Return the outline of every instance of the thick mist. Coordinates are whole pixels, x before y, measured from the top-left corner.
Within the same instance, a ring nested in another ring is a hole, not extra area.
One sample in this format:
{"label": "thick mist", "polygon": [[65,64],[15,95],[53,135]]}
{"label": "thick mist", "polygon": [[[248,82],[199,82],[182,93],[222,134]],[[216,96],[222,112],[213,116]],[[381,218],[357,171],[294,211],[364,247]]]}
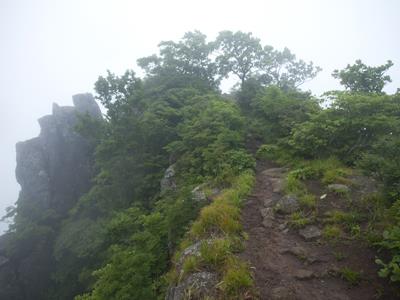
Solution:
{"label": "thick mist", "polygon": [[[395,63],[389,73],[394,81],[384,89],[391,94],[400,86],[400,42],[398,38],[400,2],[396,0],[376,1],[355,0],[351,1],[246,1],[149,1],[145,2],[127,1],[56,1],[2,0],[0,4],[0,135],[1,139],[0,156],[0,181],[1,185],[0,214],[17,200],[19,187],[15,179],[15,143],[35,136],[39,133],[38,118],[50,112],[52,101],[62,105],[71,105],[71,95],[82,92],[93,92],[93,85],[99,75],[104,74],[107,69],[119,74],[129,67],[140,72],[135,63],[136,59],[156,52],[160,40],[177,40],[187,31],[198,29],[213,39],[220,30],[234,30],[251,31],[265,43],[278,48],[287,47],[300,58],[312,61],[324,69],[318,77],[303,86],[317,95],[325,91],[339,88],[338,84],[330,75],[334,69],[343,67],[357,59],[361,59],[367,64],[375,65],[382,64],[390,59]],[[226,80],[222,88],[228,91],[233,82]],[[0,224],[0,230],[4,230],[5,224]]]}

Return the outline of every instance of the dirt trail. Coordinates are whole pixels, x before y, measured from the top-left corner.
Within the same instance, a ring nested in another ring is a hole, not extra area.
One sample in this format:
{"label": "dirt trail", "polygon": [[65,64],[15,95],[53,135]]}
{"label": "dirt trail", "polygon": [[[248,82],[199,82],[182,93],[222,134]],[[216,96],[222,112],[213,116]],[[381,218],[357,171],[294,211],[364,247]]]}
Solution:
{"label": "dirt trail", "polygon": [[[242,258],[250,262],[253,267],[256,285],[261,299],[282,299],[289,300],[293,299],[310,300],[316,299],[331,300],[341,300],[358,299],[362,300],[375,299],[396,299],[391,296],[385,295],[382,286],[382,282],[376,275],[377,268],[374,262],[375,257],[373,252],[360,243],[354,240],[335,246],[326,242],[320,237],[308,240],[299,235],[299,231],[288,227],[287,222],[288,216],[273,213],[272,208],[281,197],[279,185],[283,176],[280,169],[270,170],[277,167],[270,163],[258,161],[256,183],[252,194],[248,199],[243,209],[242,216],[245,229],[249,236]],[[361,271],[363,278],[356,286],[352,286],[341,278],[338,271],[345,266]],[[340,262],[334,254],[336,250],[344,253],[347,257]]]}

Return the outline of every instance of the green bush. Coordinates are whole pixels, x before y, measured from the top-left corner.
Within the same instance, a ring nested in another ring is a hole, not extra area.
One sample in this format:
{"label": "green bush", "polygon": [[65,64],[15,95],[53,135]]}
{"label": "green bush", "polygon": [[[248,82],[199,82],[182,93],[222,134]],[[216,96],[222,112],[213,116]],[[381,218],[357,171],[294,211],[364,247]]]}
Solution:
{"label": "green bush", "polygon": [[396,282],[400,282],[400,226],[395,226],[388,230],[384,231],[383,236],[383,241],[379,242],[378,245],[390,251],[392,255],[391,259],[388,263],[384,263],[380,258],[375,261],[382,267],[379,272],[380,277],[388,277],[391,281]]}

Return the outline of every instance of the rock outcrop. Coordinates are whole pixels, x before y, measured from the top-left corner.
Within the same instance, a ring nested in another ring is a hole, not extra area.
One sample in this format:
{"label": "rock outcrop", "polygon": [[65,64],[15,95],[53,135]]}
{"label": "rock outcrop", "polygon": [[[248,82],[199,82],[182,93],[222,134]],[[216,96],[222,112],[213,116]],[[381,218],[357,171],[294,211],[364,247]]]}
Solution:
{"label": "rock outcrop", "polygon": [[162,179],[160,183],[160,189],[161,193],[164,193],[169,190],[175,190],[176,188],[175,173],[175,165],[170,165],[166,170]]}
{"label": "rock outcrop", "polygon": [[[91,186],[93,158],[93,146],[75,130],[79,120],[79,115],[88,115],[93,118],[101,120],[102,116],[100,109],[91,94],[80,94],[73,96],[74,106],[61,106],[53,104],[52,114],[38,119],[41,131],[38,137],[22,142],[17,143],[16,148],[17,165],[16,170],[16,178],[21,187],[16,210],[16,221],[19,227],[14,231],[6,234],[0,238],[0,299],[28,299],[32,300],[44,299],[43,293],[49,285],[54,264],[52,260],[53,252],[52,245],[60,224],[75,203]],[[29,232],[29,241],[23,236],[23,231]],[[9,253],[5,250],[11,246],[13,251]]]}
{"label": "rock outcrop", "polygon": [[54,103],[52,113],[39,119],[41,131],[39,136],[27,141],[17,143],[16,148],[17,159],[16,176],[18,183],[22,186],[18,202],[30,202],[36,212],[48,209],[53,209],[58,213],[64,214],[90,186],[91,172],[91,160],[92,152],[88,142],[74,130],[78,120],[78,115],[88,114],[91,118],[102,119],[101,112],[92,95],[87,93],[73,96],[74,107],[61,107]]}

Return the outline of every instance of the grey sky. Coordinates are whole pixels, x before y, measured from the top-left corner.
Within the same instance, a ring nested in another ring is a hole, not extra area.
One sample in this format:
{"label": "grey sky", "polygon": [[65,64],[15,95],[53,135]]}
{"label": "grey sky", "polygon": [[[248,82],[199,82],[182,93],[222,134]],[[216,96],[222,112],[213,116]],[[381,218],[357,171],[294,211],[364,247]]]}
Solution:
{"label": "grey sky", "polygon": [[[392,94],[400,85],[400,17],[400,0],[336,0],[248,1],[218,0],[208,1],[170,0],[166,1],[72,0],[0,0],[0,153],[0,214],[17,199],[19,187],[15,180],[15,143],[35,136],[40,132],[36,119],[50,112],[52,101],[66,106],[71,104],[71,95],[80,92],[92,92],[94,83],[99,75],[104,74],[107,69],[119,74],[129,67],[138,70],[135,64],[136,59],[156,52],[158,43],[163,40],[177,40],[187,31],[198,29],[213,39],[220,30],[234,30],[251,31],[265,43],[280,49],[286,46],[300,58],[313,61],[324,69],[314,81],[303,86],[316,94],[340,87],[330,75],[335,68],[341,68],[359,58],[369,65],[383,64],[390,58],[395,64],[390,71],[393,81],[385,90]],[[229,88],[229,83],[225,83],[224,89]]]}

